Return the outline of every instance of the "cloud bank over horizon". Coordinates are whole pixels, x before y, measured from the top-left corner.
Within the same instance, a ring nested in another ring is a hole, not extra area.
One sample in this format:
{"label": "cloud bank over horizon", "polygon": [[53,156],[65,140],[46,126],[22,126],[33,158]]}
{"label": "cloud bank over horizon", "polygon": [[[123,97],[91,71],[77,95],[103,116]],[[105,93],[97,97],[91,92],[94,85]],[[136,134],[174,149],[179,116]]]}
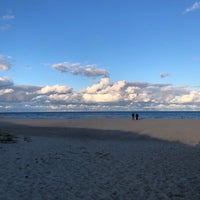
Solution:
{"label": "cloud bank over horizon", "polygon": [[[36,86],[32,85],[16,85],[11,78],[7,76],[0,76],[0,112],[13,111],[118,111],[141,110],[200,110],[200,92],[199,90],[200,86],[188,86],[190,85],[176,87],[171,84],[130,81],[121,80],[117,81],[111,81],[108,70],[98,68],[97,65],[82,65],[79,63],[61,62],[63,63],[56,63],[49,66],[59,72],[67,75],[69,73],[75,76],[79,75],[80,77],[95,78],[95,83],[94,83],[87,87],[77,90],[70,86],[57,84],[53,85]],[[0,71],[9,71],[11,68],[11,64],[7,61],[12,58],[10,56],[0,55]],[[159,74],[162,79],[170,76],[170,73],[164,72]]]}
{"label": "cloud bank over horizon", "polygon": [[196,90],[190,90],[187,86],[175,87],[170,84],[157,84],[145,82],[128,82],[124,80],[113,82],[107,77],[103,77],[96,83],[86,88],[81,89],[80,91],[76,91],[71,87],[62,85],[44,86],[32,86],[24,85],[22,86],[13,84],[12,80],[7,77],[0,77],[0,111],[98,111],[141,110],[200,110],[200,92]]}

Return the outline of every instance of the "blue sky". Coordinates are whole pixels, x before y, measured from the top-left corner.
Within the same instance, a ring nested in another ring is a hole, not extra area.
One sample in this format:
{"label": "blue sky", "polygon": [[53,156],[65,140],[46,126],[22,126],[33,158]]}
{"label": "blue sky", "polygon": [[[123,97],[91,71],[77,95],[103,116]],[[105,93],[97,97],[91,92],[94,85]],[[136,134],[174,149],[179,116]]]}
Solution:
{"label": "blue sky", "polygon": [[200,69],[200,42],[199,38],[200,28],[198,21],[200,20],[200,1],[186,0],[161,1],[157,0],[75,0],[0,0],[0,111],[46,111],[99,110],[200,110],[200,83],[199,79]]}

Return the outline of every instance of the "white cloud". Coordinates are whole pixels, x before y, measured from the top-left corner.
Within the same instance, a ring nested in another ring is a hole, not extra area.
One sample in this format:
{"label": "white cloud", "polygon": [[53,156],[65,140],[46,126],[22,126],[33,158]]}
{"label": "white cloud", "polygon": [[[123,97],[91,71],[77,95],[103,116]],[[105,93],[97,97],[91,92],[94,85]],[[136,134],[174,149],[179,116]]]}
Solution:
{"label": "white cloud", "polygon": [[72,88],[64,86],[56,85],[52,86],[46,86],[41,88],[37,93],[39,94],[43,94],[56,93],[60,94],[61,93],[67,93],[72,92]]}
{"label": "white cloud", "polygon": [[191,91],[187,94],[186,94],[179,96],[172,100],[172,102],[183,103],[200,103],[200,92],[198,91]]}
{"label": "white cloud", "polygon": [[93,85],[87,88],[86,87],[86,92],[89,93],[94,93],[103,88],[107,87],[107,86],[109,83],[109,78],[102,78],[99,83]]}
{"label": "white cloud", "polygon": [[6,87],[12,85],[13,85],[13,84],[12,80],[8,77],[4,77],[0,76],[0,87]]}
{"label": "white cloud", "polygon": [[12,89],[1,89],[0,91],[0,95],[8,94],[14,92],[14,90]]}
{"label": "white cloud", "polygon": [[5,70],[9,70],[11,65],[10,66],[10,62],[9,64],[5,59],[5,57],[9,57],[7,56],[0,55],[0,70],[7,71]]}
{"label": "white cloud", "polygon": [[173,88],[168,85],[155,84],[132,82],[120,81],[112,83],[108,78],[102,78],[99,82],[99,83],[87,88],[84,90],[82,90],[83,98],[86,102],[91,102],[95,103],[104,102],[110,103],[108,102],[122,102],[127,103],[136,102],[134,103],[143,102],[154,102],[154,103],[158,102],[162,102],[170,98],[170,100],[174,98],[171,96]]}
{"label": "white cloud", "polygon": [[70,73],[74,75],[79,75],[89,77],[96,77],[100,76],[107,77],[109,76],[109,73],[104,69],[100,69],[95,66],[97,65],[84,65],[86,66],[79,64],[81,63],[76,63],[62,62],[64,63],[60,63],[52,64],[51,67],[61,72],[62,73]]}
{"label": "white cloud", "polygon": [[10,10],[7,12],[8,13],[2,16],[0,16],[0,23],[1,21],[0,27],[0,31],[4,31],[9,29],[11,26],[11,24],[10,24],[13,19],[15,19],[15,16],[13,15],[11,10]]}
{"label": "white cloud", "polygon": [[120,94],[116,93],[108,94],[110,93],[100,94],[101,93],[93,94],[89,94],[85,93],[84,95],[83,93],[83,98],[85,102],[90,102],[97,103],[108,102],[106,103],[111,102],[115,102],[119,101],[121,97]]}
{"label": "white cloud", "polygon": [[3,18],[0,19],[5,20],[11,20],[15,19],[15,16],[12,14],[7,14],[1,17]]}
{"label": "white cloud", "polygon": [[31,102],[32,100],[36,95],[35,93],[38,89],[38,87],[34,86],[16,86],[9,80],[11,79],[4,79],[2,82],[5,85],[1,84],[1,80],[0,81],[0,87],[4,93],[2,92],[0,96],[0,102],[8,103],[13,104],[18,103]]}
{"label": "white cloud", "polygon": [[200,9],[200,1],[198,2],[196,2],[191,6],[187,8],[186,9],[184,12],[184,14],[195,11],[195,10]]}
{"label": "white cloud", "polygon": [[112,83],[106,88],[102,89],[101,93],[111,93],[109,92],[114,93],[120,92],[124,87],[125,87],[126,83],[123,79],[122,81],[117,81],[116,83]]}
{"label": "white cloud", "polygon": [[173,110],[186,109],[200,109],[200,92],[191,87],[175,87],[169,84],[156,84],[144,82],[128,82],[123,80],[115,82],[113,82],[108,78],[102,78],[98,83],[94,84],[87,88],[77,91],[70,87],[61,85],[46,86],[42,87],[32,86],[19,86],[13,84],[11,79],[7,77],[0,77],[0,109],[3,110],[7,105],[14,110],[26,110],[47,111],[55,110],[70,111],[74,110],[78,111],[83,110],[131,110],[135,109],[140,110],[165,110],[169,109]]}
{"label": "white cloud", "polygon": [[74,93],[70,94],[71,93],[63,94],[52,94],[47,97],[47,99],[51,102],[52,102],[57,105],[65,103],[68,104],[74,103],[78,104],[83,101],[79,101],[80,99],[79,93],[78,95],[75,91]]}
{"label": "white cloud", "polygon": [[0,16],[0,20],[3,21],[9,21],[15,19],[15,15],[13,14],[12,10],[7,10],[6,14],[2,16]]}
{"label": "white cloud", "polygon": [[120,101],[122,97],[120,93],[122,89],[125,85],[126,84],[125,81],[119,81],[115,83],[111,83],[109,79],[110,78],[102,78],[99,82],[99,83],[87,88],[85,88],[87,89],[82,91],[83,95],[83,99],[87,102],[113,102]]}

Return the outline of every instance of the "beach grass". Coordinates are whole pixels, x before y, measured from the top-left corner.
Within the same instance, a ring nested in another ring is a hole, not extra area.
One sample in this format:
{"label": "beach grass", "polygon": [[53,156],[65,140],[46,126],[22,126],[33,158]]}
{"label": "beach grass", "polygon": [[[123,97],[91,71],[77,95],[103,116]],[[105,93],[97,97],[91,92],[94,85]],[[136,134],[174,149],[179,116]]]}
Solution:
{"label": "beach grass", "polygon": [[13,135],[8,131],[3,129],[0,129],[0,143],[16,143],[17,141],[17,137]]}

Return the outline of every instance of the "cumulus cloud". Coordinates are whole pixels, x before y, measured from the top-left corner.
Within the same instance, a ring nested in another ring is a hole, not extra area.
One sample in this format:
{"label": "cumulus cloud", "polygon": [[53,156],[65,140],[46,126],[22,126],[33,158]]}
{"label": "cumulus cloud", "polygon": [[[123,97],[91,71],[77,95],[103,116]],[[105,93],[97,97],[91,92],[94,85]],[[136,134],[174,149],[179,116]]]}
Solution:
{"label": "cumulus cloud", "polygon": [[120,94],[115,93],[111,94],[107,93],[102,94],[102,93],[93,94],[89,94],[85,93],[84,95],[83,93],[83,98],[85,102],[101,103],[106,102],[106,103],[111,102],[115,102],[119,101],[120,97]]}
{"label": "cumulus cloud", "polygon": [[169,76],[170,76],[170,74],[165,72],[161,73],[160,72],[160,76],[161,78],[165,78]]}
{"label": "cumulus cloud", "polygon": [[5,87],[7,87],[13,85],[13,84],[12,80],[8,77],[4,77],[0,76],[0,88]]}
{"label": "cumulus cloud", "polygon": [[109,79],[110,78],[102,78],[98,84],[94,84],[93,86],[89,87],[82,91],[84,101],[89,102],[115,102],[120,101],[122,97],[120,93],[122,89],[123,89],[125,85],[125,81],[119,81],[115,83],[111,83]]}
{"label": "cumulus cloud", "polygon": [[195,10],[200,9],[200,1],[198,2],[196,2],[191,6],[187,8],[186,9],[184,12],[184,14],[195,11]]}
{"label": "cumulus cloud", "polygon": [[67,93],[72,92],[72,88],[64,86],[56,85],[52,86],[45,86],[40,89],[37,93],[40,94],[45,94],[56,93],[60,94],[61,93]]}
{"label": "cumulus cloud", "polygon": [[16,103],[20,103],[24,105],[25,102],[32,102],[32,99],[36,96],[35,92],[39,89],[38,88],[37,86],[19,86],[11,85],[4,88],[6,89],[10,92],[5,93],[0,96],[0,102],[6,102],[12,104],[10,105],[14,105]]}
{"label": "cumulus cloud", "polygon": [[73,92],[74,93],[69,94],[71,93],[63,94],[52,94],[47,97],[48,101],[54,104],[55,105],[66,104],[64,105],[69,104],[73,104],[80,105],[81,102],[83,102],[81,97],[79,93]]}
{"label": "cumulus cloud", "polygon": [[92,110],[90,111],[99,110],[131,110],[135,109],[139,110],[165,110],[169,109],[173,110],[186,109],[200,109],[200,93],[196,87],[196,91],[190,87],[185,86],[175,87],[169,84],[157,84],[145,82],[129,82],[122,80],[113,82],[107,77],[102,78],[96,83],[84,89],[77,91],[70,87],[61,85],[45,86],[26,86],[14,85],[10,79],[6,77],[0,77],[0,110],[6,110],[6,108],[10,110],[21,110],[49,111],[53,110],[62,111],[75,111]]}
{"label": "cumulus cloud", "polygon": [[85,90],[87,93],[95,93],[99,90],[108,86],[109,82],[109,78],[102,78],[99,83],[93,85],[89,87]]}
{"label": "cumulus cloud", "polygon": [[7,71],[5,70],[9,70],[11,65],[9,64],[11,63],[9,63],[4,59],[9,56],[6,56],[0,55],[0,70]]}
{"label": "cumulus cloud", "polygon": [[173,98],[173,102],[178,103],[192,103],[190,102],[195,103],[200,103],[200,92],[198,91],[192,91],[188,92],[188,94],[184,94],[180,96],[176,96],[174,100]]}
{"label": "cumulus cloud", "polygon": [[79,75],[89,77],[96,77],[100,76],[107,77],[109,76],[109,73],[104,69],[100,69],[95,66],[97,65],[84,65],[86,66],[79,64],[81,63],[76,63],[62,62],[64,63],[60,63],[52,64],[51,66],[52,68],[57,70],[61,72],[62,73],[70,73],[74,75]]}
{"label": "cumulus cloud", "polygon": [[9,93],[13,93],[15,91],[12,89],[0,89],[0,95],[8,94]]}
{"label": "cumulus cloud", "polygon": [[130,101],[137,102],[145,102],[150,101],[151,97],[150,93],[153,93],[153,90],[158,90],[160,86],[161,85],[157,85],[156,88],[151,85],[147,83],[137,83],[139,82],[133,83],[124,81],[124,80],[112,83],[108,78],[103,78],[99,83],[85,89],[87,90],[83,91],[82,90],[83,95],[83,99],[87,102],[108,102],[106,103],[113,102],[132,102]]}

